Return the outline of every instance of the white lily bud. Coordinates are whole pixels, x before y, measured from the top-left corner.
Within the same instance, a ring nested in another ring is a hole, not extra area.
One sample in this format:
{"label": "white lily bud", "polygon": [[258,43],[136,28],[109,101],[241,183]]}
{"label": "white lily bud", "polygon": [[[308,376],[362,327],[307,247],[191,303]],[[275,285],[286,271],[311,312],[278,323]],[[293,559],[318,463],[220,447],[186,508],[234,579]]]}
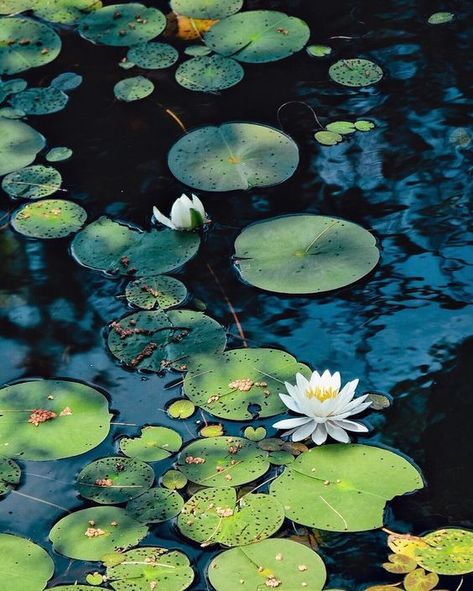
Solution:
{"label": "white lily bud", "polygon": [[199,228],[207,222],[207,219],[203,204],[194,193],[191,200],[187,195],[183,194],[173,204],[171,210],[170,217],[163,215],[157,207],[153,207],[153,215],[156,220],[166,226],[174,230],[183,231],[190,231]]}

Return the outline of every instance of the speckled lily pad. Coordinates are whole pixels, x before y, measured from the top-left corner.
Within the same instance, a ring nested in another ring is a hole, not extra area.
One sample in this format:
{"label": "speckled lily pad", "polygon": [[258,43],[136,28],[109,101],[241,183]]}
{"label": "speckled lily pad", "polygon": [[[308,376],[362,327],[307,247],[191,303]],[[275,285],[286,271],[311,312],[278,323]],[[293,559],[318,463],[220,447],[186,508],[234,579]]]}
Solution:
{"label": "speckled lily pad", "polygon": [[171,7],[175,13],[189,17],[199,19],[221,19],[229,16],[239,11],[243,4],[243,0],[171,0]]}
{"label": "speckled lily pad", "polygon": [[158,426],[147,426],[142,429],[139,437],[131,438],[127,437],[120,439],[120,449],[126,456],[147,462],[155,462],[160,461],[169,457],[180,449],[182,445],[182,439],[178,432],[169,428]]}
{"label": "speckled lily pad", "polygon": [[35,15],[45,20],[66,25],[74,25],[86,14],[102,7],[102,0],[47,0],[47,3],[42,0],[30,0],[33,5]]}
{"label": "speckled lily pad", "polygon": [[19,484],[21,476],[21,470],[17,463],[10,459],[6,458],[0,457],[0,496],[5,494],[9,492]]}
{"label": "speckled lily pad", "polygon": [[128,302],[133,305],[146,310],[151,310],[155,308],[165,309],[176,306],[183,302],[187,296],[187,289],[181,281],[172,277],[159,276],[144,277],[131,282],[127,285],[125,294]]}
{"label": "speckled lily pad", "polygon": [[3,583],[8,585],[8,591],[42,591],[54,572],[54,565],[53,561],[49,555],[44,549],[25,538],[0,532],[0,573]]}
{"label": "speckled lily pad", "polygon": [[178,60],[179,52],[169,44],[157,42],[149,42],[133,46],[127,53],[127,61],[145,69],[164,69],[170,67]]}
{"label": "speckled lily pad", "polygon": [[119,81],[114,87],[114,93],[116,98],[125,102],[131,102],[145,98],[151,94],[154,90],[154,84],[146,78],[142,76],[136,76]]}
{"label": "speckled lily pad", "polygon": [[178,83],[182,86],[190,90],[204,92],[216,92],[233,86],[240,82],[244,75],[244,71],[241,65],[235,60],[217,55],[210,56],[195,57],[182,63],[178,68],[175,75]]}
{"label": "speckled lily pad", "polygon": [[11,223],[15,230],[26,236],[34,238],[49,239],[62,238],[78,231],[86,221],[87,215],[86,211],[79,205],[73,202],[59,199],[48,199],[26,204],[17,210],[12,216]]}
{"label": "speckled lily pad", "polygon": [[369,60],[361,58],[347,59],[339,60],[329,68],[329,74],[330,78],[341,85],[353,87],[362,87],[371,85],[380,81],[383,76],[383,70],[376,64]]}
{"label": "speckled lily pad", "polygon": [[69,99],[68,95],[61,90],[51,86],[43,88],[31,88],[14,95],[9,102],[13,107],[22,111],[29,115],[42,115],[54,113],[64,109]]}
{"label": "speckled lily pad", "polygon": [[138,497],[130,501],[126,507],[127,512],[137,520],[144,523],[159,523],[173,518],[179,514],[184,504],[184,500],[177,491],[159,487],[150,489]]}
{"label": "speckled lily pad", "polygon": [[0,176],[20,169],[31,164],[34,160],[37,154],[45,145],[45,138],[37,131],[22,121],[0,118]]}
{"label": "speckled lily pad", "polygon": [[2,181],[2,189],[11,197],[17,199],[36,199],[48,196],[54,193],[61,187],[62,179],[60,173],[54,168],[41,165],[34,165],[6,175]]}

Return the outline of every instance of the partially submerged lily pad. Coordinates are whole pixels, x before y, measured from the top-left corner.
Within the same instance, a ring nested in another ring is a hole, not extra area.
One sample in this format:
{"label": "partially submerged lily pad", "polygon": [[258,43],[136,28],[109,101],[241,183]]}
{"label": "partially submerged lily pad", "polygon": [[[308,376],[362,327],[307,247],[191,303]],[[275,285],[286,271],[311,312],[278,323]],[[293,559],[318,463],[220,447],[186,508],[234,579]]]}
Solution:
{"label": "partially submerged lily pad", "polygon": [[351,444],[333,444],[311,449],[299,455],[271,485],[271,492],[283,505],[288,518],[300,524],[324,530],[337,531],[364,531],[378,528],[383,525],[383,518],[386,502],[397,496],[423,488],[422,477],[417,468],[401,456],[387,450],[371,446]]}
{"label": "partially submerged lily pad", "polygon": [[81,383],[63,380],[32,380],[11,385],[0,389],[0,453],[4,456],[29,460],[50,460],[74,456],[87,452],[101,443],[108,434],[110,426],[110,417],[107,399],[100,393],[91,387]]}
{"label": "partially submerged lily pad", "polygon": [[47,552],[42,548],[31,541],[25,538],[5,533],[0,533],[0,572],[3,583],[8,585],[8,591],[43,591],[48,581],[54,573],[54,565],[53,561]]}
{"label": "partially submerged lily pad", "polygon": [[173,490],[158,487],[152,488],[128,503],[126,507],[127,512],[137,520],[144,523],[159,523],[173,518],[179,514],[184,504],[184,501],[180,494]]}
{"label": "partially submerged lily pad", "polygon": [[216,591],[235,591],[236,588],[245,591],[254,591],[258,589],[276,588],[282,591],[293,591],[304,588],[313,591],[322,591],[326,578],[326,570],[323,562],[317,553],[306,546],[291,540],[283,539],[268,539],[257,543],[228,550],[218,555],[210,564],[208,571],[209,580]]}
{"label": "partially submerged lily pad", "polygon": [[83,81],[83,77],[73,72],[65,72],[55,77],[51,82],[50,86],[56,88],[65,92],[76,89],[77,87],[81,85]]}
{"label": "partially submerged lily pad", "polygon": [[332,146],[337,144],[343,141],[342,134],[331,131],[321,130],[314,134],[315,139],[322,145]]}
{"label": "partially submerged lily pad", "polygon": [[66,147],[53,147],[46,153],[45,157],[48,162],[52,162],[63,161],[68,159],[72,156],[73,152],[70,148]]}
{"label": "partially submerged lily pad", "polygon": [[70,201],[58,199],[48,199],[26,204],[19,208],[12,216],[11,223],[15,230],[24,235],[32,238],[51,239],[62,238],[78,231],[85,223],[87,216],[86,211],[79,205]]}
{"label": "partially submerged lily pad", "polygon": [[149,42],[136,45],[130,48],[127,54],[127,60],[131,63],[145,69],[162,69],[170,67],[178,60],[179,52],[169,44],[157,42]]}
{"label": "partially submerged lily pad", "polygon": [[204,45],[192,45],[185,48],[184,51],[185,54],[194,57],[204,56],[208,55],[212,52],[210,48]]}
{"label": "partially submerged lily pad", "polygon": [[250,482],[258,478],[268,470],[269,464],[267,453],[263,451],[254,443],[244,438],[223,436],[197,440],[185,447],[180,454],[178,460],[179,468],[190,481],[208,487],[233,487]]}
{"label": "partially submerged lily pad", "polygon": [[316,293],[341,288],[357,281],[374,269],[379,259],[379,253],[374,236],[362,227],[348,221],[326,216],[310,215],[291,215],[262,221],[251,225],[244,229],[235,242],[235,256],[238,268],[243,279],[254,286],[270,291],[295,294]]}
{"label": "partially submerged lily pad", "polygon": [[428,18],[427,22],[432,25],[436,25],[448,23],[452,21],[454,19],[455,15],[454,13],[445,11],[443,12],[438,12],[434,13]]}
{"label": "partially submerged lily pad", "polygon": [[0,176],[20,169],[32,163],[35,159],[38,152],[43,149],[46,142],[44,137],[34,129],[22,121],[0,118]]}
{"label": "partially submerged lily pad", "polygon": [[97,503],[104,504],[116,504],[128,501],[140,495],[152,486],[154,479],[154,471],[147,463],[134,459],[117,456],[99,459],[90,463],[82,469],[77,478],[77,488],[80,495]]}
{"label": "partially submerged lily pad", "polygon": [[341,85],[353,87],[362,87],[371,85],[380,81],[383,76],[383,70],[376,64],[369,60],[361,58],[339,60],[329,68],[329,74],[330,78]]}
{"label": "partially submerged lily pad", "polygon": [[216,55],[211,56],[195,57],[180,64],[175,74],[177,82],[182,86],[190,90],[204,92],[215,92],[226,89],[235,85],[240,82],[244,75],[244,71],[241,65],[233,59]]}
{"label": "partially submerged lily pad", "polygon": [[61,90],[52,86],[39,88],[30,88],[22,92],[15,94],[9,101],[14,108],[20,110],[29,115],[42,115],[54,113],[64,109],[69,99],[68,95]]}
{"label": "partially submerged lily pad", "polygon": [[228,488],[210,488],[199,491],[190,498],[184,506],[178,519],[178,527],[183,535],[205,546],[218,543],[228,546],[240,546],[253,543],[269,537],[280,528],[284,520],[284,510],[278,501],[266,494],[246,494],[238,500],[236,490]]}
{"label": "partially submerged lily pad", "polygon": [[187,232],[181,232],[165,229],[160,231],[153,229],[148,233],[113,220],[107,217],[102,217],[85,227],[74,239],[72,245],[72,253],[78,262],[94,269],[114,274],[130,275],[138,277],[163,273],[171,271],[181,266],[195,255],[201,242],[197,233]]}
{"label": "partially submerged lily pad", "polygon": [[0,102],[10,95],[15,94],[21,92],[27,88],[27,81],[21,78],[16,79],[4,80],[0,80]]}
{"label": "partially submerged lily pad", "polygon": [[306,52],[312,57],[320,58],[328,56],[333,52],[331,47],[319,44],[314,44],[306,47]]}
{"label": "partially submerged lily pad", "polygon": [[255,63],[270,62],[285,58],[301,50],[306,44],[310,36],[310,30],[306,23],[301,19],[289,16],[281,12],[266,10],[257,10],[238,13],[220,21],[205,34],[204,41],[212,50],[221,55],[233,58],[242,62]]}
{"label": "partially submerged lily pad", "polygon": [[307,377],[311,375],[310,369],[285,352],[276,349],[256,348],[243,348],[224,352],[220,355],[202,356],[195,358],[191,371],[187,373],[184,382],[184,391],[191,401],[215,416],[233,420],[247,420],[253,418],[255,414],[262,418],[276,415],[287,410],[278,394],[284,390],[284,381],[293,381],[296,373],[301,373]]}
{"label": "partially submerged lily pad", "polygon": [[128,302],[133,305],[146,310],[151,310],[155,308],[167,309],[178,305],[186,299],[187,295],[187,287],[180,281],[172,277],[157,275],[159,276],[144,277],[131,282],[127,285],[125,294]]}
{"label": "partially submerged lily pad", "polygon": [[175,13],[195,19],[222,19],[231,15],[239,11],[243,4],[243,0],[171,0],[171,7]]}
{"label": "partially submerged lily pad", "polygon": [[49,536],[55,551],[73,559],[89,561],[98,561],[106,554],[119,549],[135,546],[143,539],[148,532],[148,527],[132,518],[123,508],[106,506],[99,506],[73,512],[56,523],[50,531]]}
{"label": "partially submerged lily pad", "polygon": [[142,76],[136,76],[119,81],[114,87],[114,93],[116,98],[125,102],[131,102],[145,98],[151,94],[154,90],[154,84],[146,78]]}
{"label": "partially submerged lily pad", "polygon": [[167,412],[170,417],[176,419],[180,419],[184,420],[191,417],[194,413],[196,409],[195,405],[189,400],[185,398],[181,398],[171,402],[171,403],[167,408]]}
{"label": "partially submerged lily pad", "polygon": [[140,437],[129,438],[125,437],[120,440],[120,449],[126,456],[147,462],[155,462],[160,461],[169,457],[180,449],[182,445],[182,439],[178,432],[169,428],[158,426],[147,426],[142,429]]}
{"label": "partially submerged lily pad", "polygon": [[172,174],[182,182],[194,188],[210,191],[224,191],[271,186],[281,183],[293,175],[299,163],[299,150],[293,139],[276,129],[267,126],[250,123],[225,123],[217,127],[210,126],[197,129],[185,135],[176,142],[169,152],[168,163]]}
{"label": "partially submerged lily pad", "polygon": [[2,189],[11,197],[17,199],[37,199],[48,196],[56,192],[61,187],[62,179],[60,174],[55,168],[41,165],[33,165],[9,174],[5,176],[2,182]]}
{"label": "partially submerged lily pad", "polygon": [[9,492],[19,484],[21,476],[21,470],[17,463],[10,459],[2,457],[0,457],[0,496],[5,494]]}

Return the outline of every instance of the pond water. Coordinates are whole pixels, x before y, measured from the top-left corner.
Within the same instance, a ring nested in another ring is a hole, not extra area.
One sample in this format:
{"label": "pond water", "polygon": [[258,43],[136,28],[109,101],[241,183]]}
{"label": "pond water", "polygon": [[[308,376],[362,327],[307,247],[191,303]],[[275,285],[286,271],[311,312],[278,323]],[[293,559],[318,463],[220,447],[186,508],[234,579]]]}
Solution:
{"label": "pond water", "polygon": [[[306,0],[245,1],[245,9],[278,9],[306,20],[312,30],[311,40],[332,46],[330,58],[312,59],[303,51],[281,62],[245,65],[245,77],[237,86],[216,94],[191,92],[175,84],[173,68],[145,72],[157,90],[144,100],[124,104],[113,97],[113,85],[128,74],[117,66],[124,49],[94,45],[68,30],[62,31],[63,49],[56,61],[23,74],[31,85],[44,85],[59,73],[73,70],[85,78],[63,111],[48,116],[29,116],[29,123],[46,136],[49,146],[68,146],[75,151],[71,159],[56,164],[63,177],[64,195],[86,208],[89,222],[105,214],[149,229],[153,204],[166,212],[185,188],[168,172],[165,155],[183,132],[166,110],[170,109],[189,128],[229,121],[252,121],[281,128],[298,142],[302,161],[295,175],[276,187],[226,193],[199,193],[213,222],[198,256],[176,274],[192,295],[189,307],[202,309],[227,328],[229,349],[243,345],[226,298],[231,301],[250,347],[282,348],[313,368],[339,370],[344,380],[360,378],[359,392],[378,391],[392,395],[393,407],[370,415],[371,432],[356,439],[360,443],[381,444],[407,455],[421,468],[427,484],[425,490],[395,499],[388,507],[384,523],[390,530],[420,534],[443,526],[473,527],[471,508],[471,338],[471,250],[467,231],[472,183],[471,103],[467,98],[472,70],[467,44],[472,32],[471,9],[466,2],[339,0],[323,3]],[[50,584],[84,582],[84,573],[96,570],[96,564],[72,561],[54,552],[48,539],[49,529],[65,512],[92,505],[79,497],[73,486],[76,473],[93,459],[115,454],[120,436],[137,434],[139,425],[160,424],[178,430],[186,442],[194,438],[209,415],[196,414],[185,422],[172,419],[165,412],[166,403],[181,395],[177,374],[159,375],[126,370],[110,355],[104,344],[104,326],[131,310],[122,296],[126,280],[108,277],[75,263],[69,252],[69,240],[44,241],[25,238],[12,229],[4,216],[0,244],[3,271],[0,295],[0,384],[39,376],[69,378],[95,385],[108,395],[116,423],[105,441],[87,454],[56,461],[22,462],[21,486],[0,501],[0,530],[31,538],[53,554],[57,571]],[[347,218],[374,233],[381,248],[380,265],[364,279],[338,291],[306,296],[269,293],[241,282],[232,263],[234,239],[247,224],[274,216],[303,212]],[[329,571],[328,587],[358,591],[378,581],[400,580],[381,569],[387,553],[385,532],[377,530],[357,533],[317,532],[316,545]],[[337,58],[364,56],[380,64],[386,75],[379,84],[362,89],[339,86],[328,80],[327,69]],[[204,574],[210,559],[219,551],[188,542],[170,521],[151,527],[146,543],[183,549],[191,557],[198,573],[191,590],[208,589]],[[376,128],[331,147],[319,146],[312,135],[318,128],[309,109],[310,105],[323,124],[336,119],[370,119]],[[458,13],[458,18],[448,25],[428,27],[425,20],[436,9]],[[307,537],[304,529],[287,522],[279,535]],[[241,435],[243,423],[224,421],[225,434]],[[5,216],[15,205],[3,194],[0,203]],[[158,476],[172,465],[173,458],[155,465]],[[454,591],[460,579],[454,576],[441,586]],[[253,422],[275,433],[272,419]],[[168,12],[166,1],[146,3]]]}

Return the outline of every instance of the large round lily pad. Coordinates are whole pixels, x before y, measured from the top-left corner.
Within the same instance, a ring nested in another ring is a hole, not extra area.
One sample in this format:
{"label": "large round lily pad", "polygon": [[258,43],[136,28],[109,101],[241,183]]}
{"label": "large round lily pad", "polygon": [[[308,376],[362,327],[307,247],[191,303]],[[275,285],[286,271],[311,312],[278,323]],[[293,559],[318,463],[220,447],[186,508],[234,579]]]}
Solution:
{"label": "large round lily pad", "polygon": [[0,452],[3,456],[20,458],[26,460],[50,460],[74,456],[87,452],[101,443],[109,432],[111,416],[109,412],[107,399],[95,389],[82,383],[62,380],[33,380],[4,387],[0,391]]}
{"label": "large round lily pad", "polygon": [[128,61],[144,69],[162,69],[170,67],[178,60],[179,52],[169,44],[157,42],[150,42],[148,43],[144,43],[131,47],[127,54]]}
{"label": "large round lily pad", "polygon": [[159,523],[174,518],[182,509],[184,501],[180,494],[173,490],[169,490],[165,488],[157,487],[149,490],[129,502],[126,507],[127,512],[137,520],[144,523]]}
{"label": "large round lily pad", "polygon": [[165,309],[176,306],[183,302],[187,296],[187,287],[180,281],[172,277],[159,276],[144,277],[131,282],[127,285],[125,294],[128,302],[140,308],[148,310],[155,308]]}
{"label": "large round lily pad", "polygon": [[293,175],[299,163],[299,149],[291,138],[278,130],[268,126],[249,123],[226,123],[217,127],[211,126],[199,128],[187,134],[177,141],[171,149],[168,156],[168,162],[171,173],[182,182],[194,188],[210,191],[224,191],[271,186],[281,183]]}
{"label": "large round lily pad", "polygon": [[34,160],[37,154],[45,145],[45,138],[37,131],[22,121],[0,118],[0,176],[20,169],[31,164]]}
{"label": "large round lily pad", "polygon": [[262,450],[254,443],[246,439],[235,437],[220,436],[211,438],[198,439],[183,449],[178,458],[179,468],[190,481],[208,487],[233,487],[253,481],[263,475],[270,468],[267,453]]}
{"label": "large round lily pad", "polygon": [[77,511],[67,515],[54,525],[49,534],[50,539],[56,552],[77,560],[94,561],[100,560],[105,554],[113,552],[120,548],[128,548],[136,545],[144,538],[148,531],[147,527],[134,519],[123,508],[104,506],[100,506]]}
{"label": "large round lily pad", "polygon": [[194,573],[189,560],[185,554],[179,551],[172,551],[165,548],[155,547],[143,547],[125,552],[125,561],[115,566],[107,568],[106,575],[111,587],[117,591],[149,591],[153,589],[167,591],[183,591],[190,586],[194,578]]}
{"label": "large round lily pad", "polygon": [[209,56],[205,56],[195,57],[182,63],[178,68],[175,75],[177,82],[182,86],[190,90],[204,92],[216,92],[233,86],[240,82],[244,75],[244,71],[241,65],[233,59],[224,57],[217,55]]}
{"label": "large round lily pad", "polygon": [[79,31],[82,36],[93,43],[115,46],[130,46],[148,41],[161,33],[166,25],[166,19],[163,13],[154,8],[150,8],[138,3],[131,3],[127,4],[113,4],[92,12],[82,18],[79,22]]}
{"label": "large round lily pad", "polygon": [[182,534],[204,546],[218,543],[228,546],[240,546],[256,542],[269,537],[279,529],[284,520],[284,509],[277,500],[266,494],[247,494],[238,500],[236,491],[232,488],[210,488],[199,491],[189,499],[183,508],[178,519],[178,526]]}
{"label": "large round lily pad", "polygon": [[49,555],[44,549],[27,539],[17,536],[4,533],[0,533],[0,576],[5,589],[9,591],[43,591],[48,581],[52,576],[54,572],[54,565],[53,561]]}
{"label": "large round lily pad", "polygon": [[114,93],[116,98],[125,102],[131,102],[145,98],[151,94],[154,90],[154,84],[146,78],[142,76],[137,76],[135,77],[127,78],[120,81],[114,86]]}
{"label": "large round lily pad", "polygon": [[24,235],[32,238],[51,239],[62,238],[78,231],[85,223],[87,215],[86,211],[79,205],[71,201],[56,199],[47,199],[31,203],[28,203],[16,210],[12,216],[11,223],[15,230]]}
{"label": "large round lily pad", "polygon": [[19,484],[21,476],[21,470],[17,463],[10,459],[6,458],[0,457],[0,496],[5,494],[11,491],[15,486]]}
{"label": "large round lily pad", "polygon": [[224,19],[212,27],[204,36],[204,41],[212,50],[221,55],[233,58],[243,62],[256,63],[270,62],[285,58],[301,50],[309,40],[310,34],[310,29],[304,21],[298,18],[289,16],[281,12],[266,10],[257,10],[239,13]]}
{"label": "large round lily pad", "polygon": [[158,310],[137,312],[129,315],[111,324],[108,339],[108,345],[112,354],[129,367],[159,372],[170,367],[180,370],[185,370],[192,361],[194,356],[201,353],[212,354],[220,353],[225,349],[226,337],[224,328],[214,320],[202,313],[188,310],[173,310],[166,312]]}
{"label": "large round lily pad", "polygon": [[235,242],[235,254],[238,268],[243,279],[254,286],[270,291],[286,293],[302,294],[323,292],[343,287],[360,279],[371,271],[378,263],[379,253],[374,236],[362,227],[348,221],[326,216],[310,215],[292,215],[267,220],[253,224],[244,229]]}
{"label": "large round lily pad", "polygon": [[61,40],[54,30],[48,26],[31,19],[22,17],[5,17],[0,19],[0,74],[13,74],[46,64],[55,59],[61,50]]}
{"label": "large round lily pad", "polygon": [[91,462],[80,472],[77,478],[77,488],[81,496],[101,504],[115,504],[128,501],[138,496],[150,488],[154,480],[154,471],[147,463],[137,460],[118,456],[104,458]]}
{"label": "large round lily pad", "polygon": [[9,100],[12,107],[29,115],[42,115],[54,113],[64,109],[69,99],[68,95],[60,89],[53,86],[48,87],[30,88],[16,94]]}
{"label": "large round lily pad", "polygon": [[298,523],[323,530],[338,531],[361,531],[379,528],[383,525],[383,516],[386,502],[397,496],[423,488],[422,477],[417,468],[401,456],[387,450],[371,446],[351,444],[334,444],[321,446],[300,454],[271,485],[271,492],[283,505],[287,517]]}
{"label": "large round lily pad", "polygon": [[330,78],[341,85],[353,87],[362,87],[371,85],[380,81],[383,76],[383,72],[381,68],[372,61],[360,58],[338,60],[329,69],[329,74]]}
{"label": "large round lily pad", "polygon": [[33,165],[11,173],[4,177],[2,184],[2,189],[11,197],[17,199],[36,199],[47,196],[55,192],[60,188],[62,181],[61,175],[55,168],[41,165]]}
{"label": "large round lily pad", "polygon": [[243,0],[171,0],[171,7],[176,14],[183,15],[195,19],[221,19],[229,16],[239,11],[243,4]]}
{"label": "large round lily pad", "polygon": [[79,263],[95,269],[114,274],[130,275],[138,277],[168,272],[181,266],[196,254],[200,243],[200,238],[196,233],[188,232],[180,232],[166,229],[144,232],[106,217],[102,217],[85,227],[74,239],[72,243],[72,253]]}
{"label": "large round lily pad", "polygon": [[209,580],[216,591],[233,591],[237,589],[245,591],[253,591],[274,588],[283,591],[295,591],[301,589],[306,589],[312,591],[322,591],[326,577],[326,570],[323,562],[317,553],[306,546],[291,540],[283,539],[268,539],[251,545],[230,549],[218,555],[210,564],[208,572]]}
{"label": "large round lily pad", "polygon": [[307,377],[311,374],[310,369],[297,361],[294,357],[280,350],[260,348],[247,348],[227,351],[218,356],[200,356],[194,360],[191,372],[186,375],[184,382],[184,393],[197,405],[216,416],[232,420],[247,420],[253,418],[255,414],[262,418],[276,415],[285,412],[286,408],[278,394],[284,390],[284,381],[292,382],[296,373],[301,373]]}
{"label": "large round lily pad", "polygon": [[147,462],[155,462],[160,461],[169,457],[180,449],[182,445],[182,438],[178,432],[169,428],[158,426],[147,426],[142,429],[140,437],[131,438],[125,437],[120,440],[120,450],[129,457]]}

